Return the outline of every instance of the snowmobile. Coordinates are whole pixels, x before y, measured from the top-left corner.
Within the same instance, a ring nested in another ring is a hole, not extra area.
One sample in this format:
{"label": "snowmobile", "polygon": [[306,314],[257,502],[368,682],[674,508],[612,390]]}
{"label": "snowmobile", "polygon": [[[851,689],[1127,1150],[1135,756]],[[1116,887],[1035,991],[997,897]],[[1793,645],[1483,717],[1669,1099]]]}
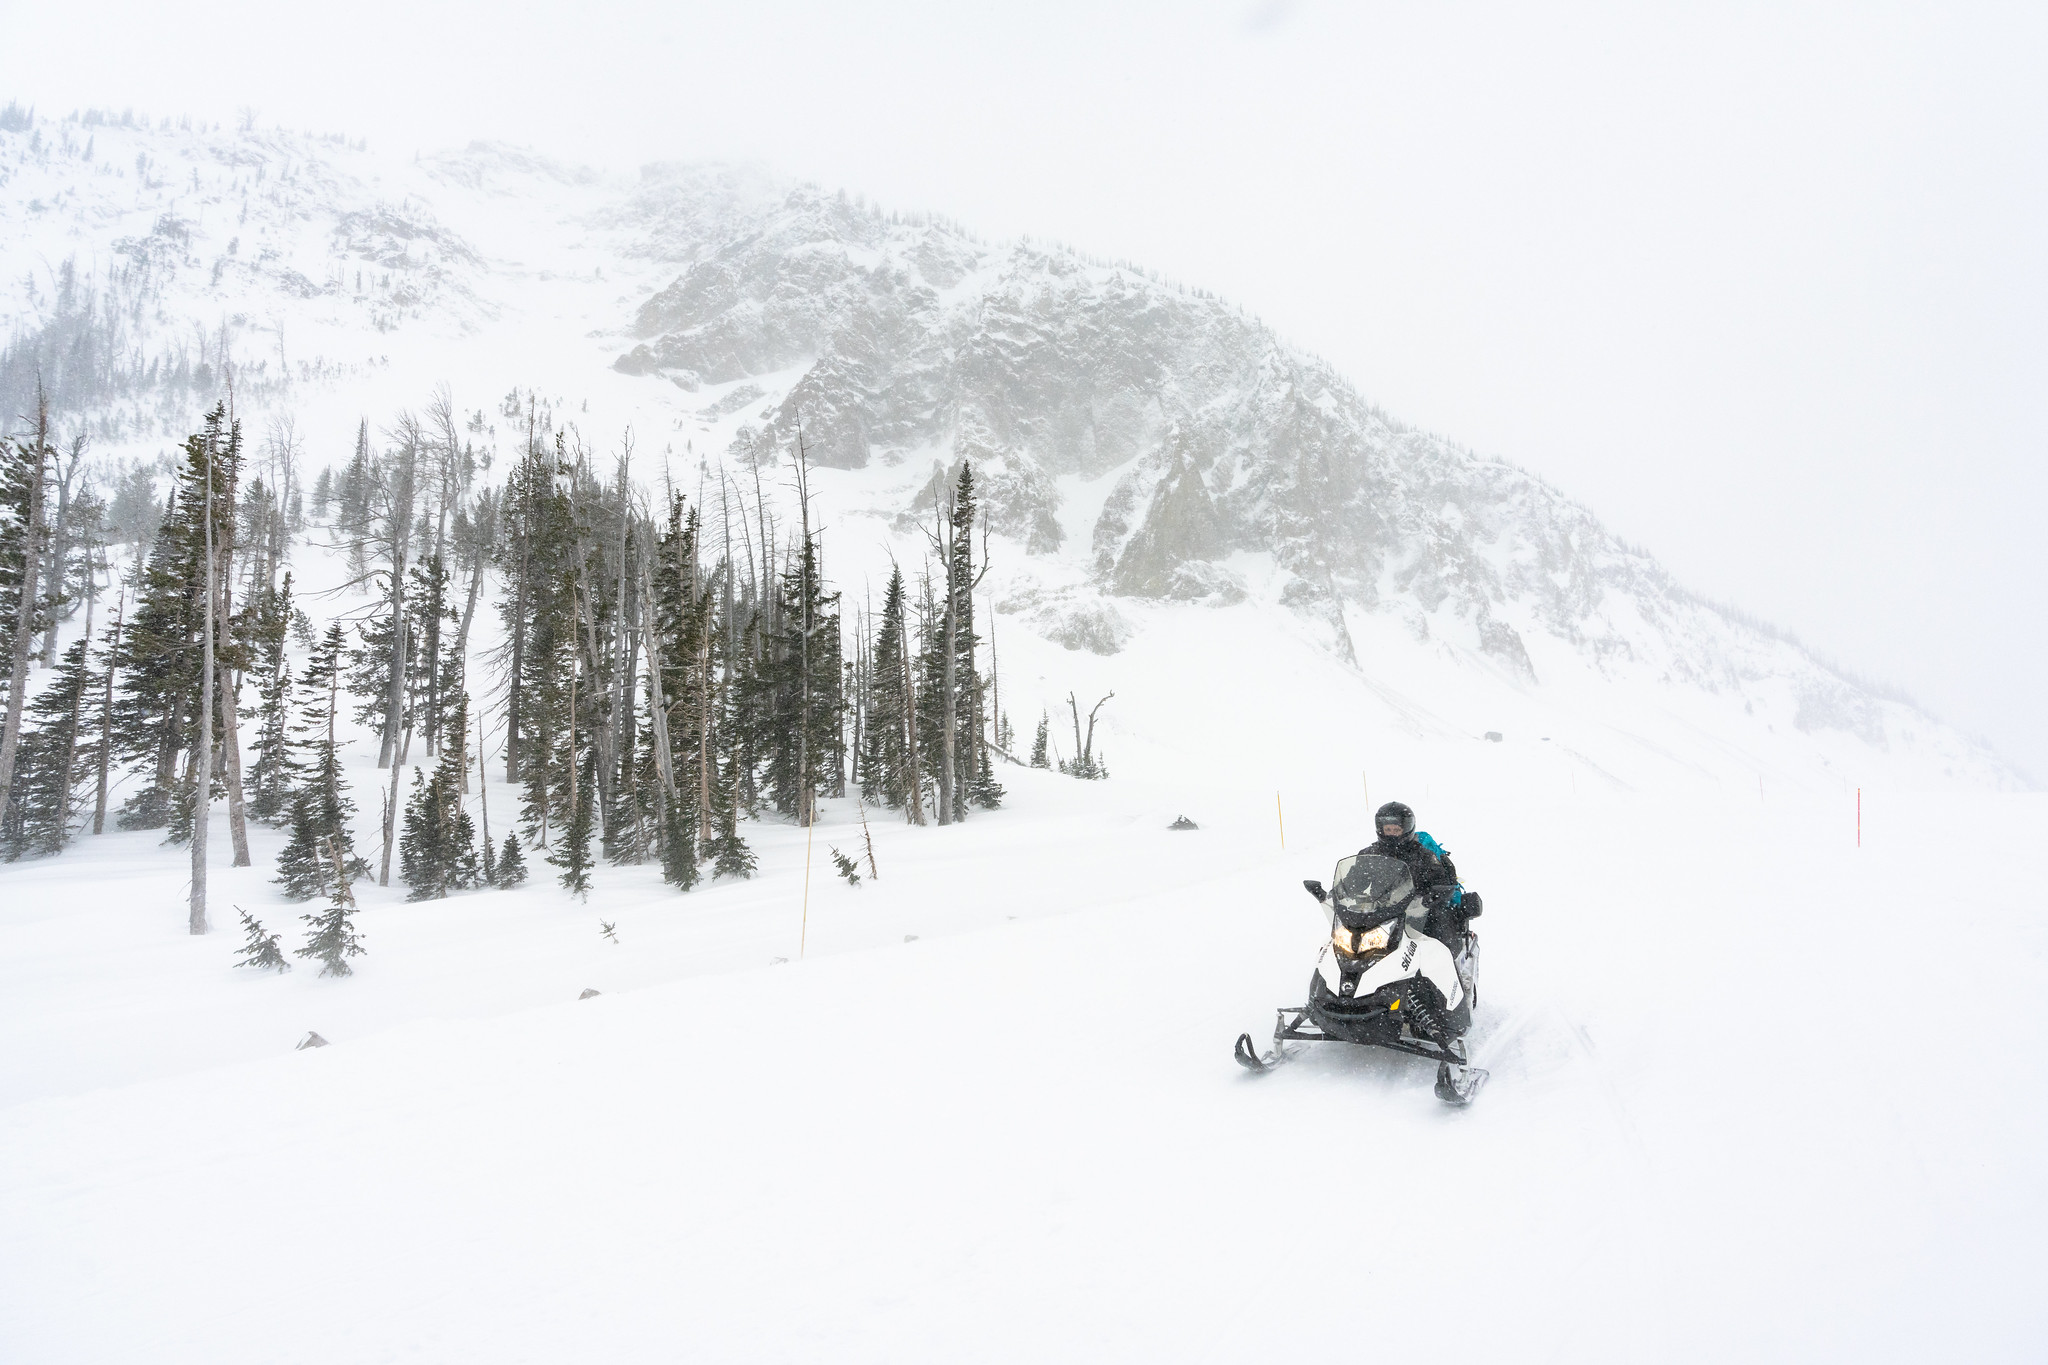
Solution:
{"label": "snowmobile", "polygon": [[1367,853],[1340,859],[1329,891],[1312,879],[1302,884],[1324,907],[1331,931],[1310,981],[1307,1004],[1278,1010],[1273,1049],[1261,1056],[1248,1032],[1238,1037],[1235,1059],[1253,1072],[1265,1072],[1301,1052],[1301,1043],[1330,1041],[1382,1048],[1438,1061],[1435,1095],[1451,1105],[1468,1105],[1488,1077],[1487,1071],[1470,1065],[1464,1039],[1476,1002],[1477,937],[1466,922],[1479,906],[1470,904],[1453,930],[1442,930],[1457,948],[1424,931],[1435,907],[1439,923],[1450,919],[1441,902],[1416,892],[1408,866],[1397,858]]}

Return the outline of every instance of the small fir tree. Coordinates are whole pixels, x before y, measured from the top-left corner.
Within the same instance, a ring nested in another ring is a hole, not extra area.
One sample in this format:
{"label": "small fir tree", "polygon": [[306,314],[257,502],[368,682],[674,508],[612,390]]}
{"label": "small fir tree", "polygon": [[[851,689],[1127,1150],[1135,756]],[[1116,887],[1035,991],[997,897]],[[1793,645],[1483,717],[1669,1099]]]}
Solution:
{"label": "small fir tree", "polygon": [[406,808],[400,846],[401,876],[410,889],[408,899],[414,901],[441,898],[453,891],[475,886],[479,876],[473,823],[464,808],[462,793],[466,772],[467,698],[458,701],[447,733],[453,741],[444,746],[432,778],[416,770],[413,793]]}
{"label": "small fir tree", "polygon": [[513,889],[524,883],[528,875],[528,871],[521,846],[516,831],[506,836],[496,867],[496,885],[503,889]]}
{"label": "small fir tree", "polygon": [[281,935],[265,932],[261,923],[246,911],[237,906],[245,933],[245,944],[239,951],[235,966],[282,972],[290,970],[290,964],[279,946]]}
{"label": "small fir tree", "polygon": [[245,617],[253,653],[251,676],[256,695],[255,705],[242,715],[257,722],[253,760],[247,779],[249,815],[271,823],[289,814],[291,790],[290,697],[292,678],[285,654],[293,616],[291,575],[287,572],[278,590],[261,590]]}
{"label": "small fir tree", "polygon": [[871,682],[868,692],[861,780],[862,798],[896,809],[908,808],[917,783],[910,756],[911,666],[906,656],[906,588],[900,568],[894,568],[886,589],[879,626],[872,649]]}
{"label": "small fir tree", "polygon": [[997,809],[1000,805],[1006,790],[995,780],[989,748],[985,745],[980,747],[979,763],[973,779],[969,786],[969,797],[976,804],[986,809]]}
{"label": "small fir tree", "polygon": [[852,886],[858,886],[861,878],[854,860],[833,846],[829,850],[838,874]]}
{"label": "small fir tree", "polygon": [[663,818],[661,849],[663,879],[681,891],[689,891],[699,882],[700,876],[696,852],[695,823],[693,815],[681,800],[671,799]]}
{"label": "small fir tree", "polygon": [[293,786],[290,808],[290,836],[278,864],[277,882],[292,899],[302,900],[328,893],[327,845],[333,842],[351,879],[367,874],[367,865],[355,852],[348,826],[355,809],[341,772],[336,732],[341,666],[346,645],[341,626],[337,622],[315,648],[300,680],[300,720],[293,728],[290,763]]}
{"label": "small fir tree", "polygon": [[326,893],[330,874],[322,845],[322,836],[314,793],[303,791],[292,801],[288,841],[279,856],[274,880],[290,900],[304,901]]}
{"label": "small fir tree", "polygon": [[1036,769],[1049,769],[1051,765],[1048,749],[1049,741],[1049,716],[1042,712],[1029,759],[1029,766]]}
{"label": "small fir tree", "polygon": [[302,917],[311,929],[306,944],[294,952],[296,956],[319,960],[323,964],[320,975],[346,976],[353,973],[346,959],[364,952],[352,922],[356,908],[349,877],[344,873],[342,856],[335,842],[331,840],[327,844],[330,866],[329,904],[325,909]]}
{"label": "small fir tree", "polygon": [[750,847],[738,831],[736,782],[732,769],[740,764],[736,756],[722,780],[713,784],[713,812],[717,832],[708,850],[712,857],[714,877],[750,878],[757,869],[757,861]]}
{"label": "small fir tree", "polygon": [[578,782],[567,829],[559,849],[548,857],[548,862],[559,869],[561,884],[579,899],[587,899],[590,882],[596,782],[596,752],[593,747],[586,756]]}
{"label": "small fir tree", "polygon": [[11,861],[24,856],[43,856],[60,852],[71,837],[78,785],[97,768],[98,742],[89,731],[96,724],[88,700],[98,681],[89,664],[87,640],[81,638],[65,650],[53,680],[26,706],[27,720],[17,748],[13,792],[0,833],[0,855]]}

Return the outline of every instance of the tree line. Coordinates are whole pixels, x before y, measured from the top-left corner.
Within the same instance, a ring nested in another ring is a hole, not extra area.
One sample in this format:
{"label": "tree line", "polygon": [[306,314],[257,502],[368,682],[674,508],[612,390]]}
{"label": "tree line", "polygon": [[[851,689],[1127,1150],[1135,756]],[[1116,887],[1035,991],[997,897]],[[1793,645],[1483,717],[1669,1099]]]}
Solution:
{"label": "tree line", "polygon": [[[570,892],[586,895],[597,864],[654,864],[679,889],[756,870],[746,823],[770,817],[811,824],[820,799],[852,796],[914,824],[954,824],[999,804],[1010,733],[975,604],[989,552],[972,467],[963,462],[932,508],[922,563],[893,569],[878,608],[849,609],[830,575],[801,433],[773,467],[795,494],[788,517],[753,479],[705,471],[696,490],[639,491],[629,438],[607,462],[529,409],[524,446],[498,487],[445,389],[377,434],[361,422],[349,460],[300,490],[298,437],[286,420],[252,451],[227,400],[216,405],[183,444],[153,532],[122,557],[102,499],[78,477],[85,446],[58,442],[43,404],[25,433],[0,443],[0,654],[8,663],[0,754],[0,857],[53,855],[87,828],[157,829],[194,853],[191,931],[204,933],[207,811],[224,801],[233,864],[248,865],[250,821],[288,831],[274,877],[289,898],[328,902],[314,936],[351,945],[352,882],[398,876],[415,900],[525,878],[527,851],[541,853]],[[298,543],[332,551],[358,604],[316,632],[298,597],[290,560]],[[379,791],[354,793],[341,754],[356,741],[376,747]],[[496,614],[498,644],[470,646],[482,611]],[[59,653],[58,624],[84,612],[83,630]],[[28,697],[31,661],[52,675]],[[490,833],[494,785],[503,837]],[[345,973],[347,951],[321,960]]]}

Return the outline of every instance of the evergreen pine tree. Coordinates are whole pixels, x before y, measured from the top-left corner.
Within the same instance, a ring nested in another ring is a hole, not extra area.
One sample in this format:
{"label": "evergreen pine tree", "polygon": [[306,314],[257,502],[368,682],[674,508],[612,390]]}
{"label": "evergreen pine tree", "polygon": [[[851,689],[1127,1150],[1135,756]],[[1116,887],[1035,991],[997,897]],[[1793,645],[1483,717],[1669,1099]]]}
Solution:
{"label": "evergreen pine tree", "polygon": [[995,809],[999,807],[1006,791],[994,776],[993,763],[989,746],[977,743],[975,750],[979,763],[968,788],[969,798],[985,809]]}
{"label": "evergreen pine tree", "polygon": [[252,817],[273,822],[288,813],[291,793],[290,702],[292,679],[286,655],[286,645],[294,613],[292,602],[292,577],[288,572],[277,590],[260,589],[247,611],[256,704],[244,714],[257,721],[253,762],[248,775],[248,809]]}
{"label": "evergreen pine tree", "polygon": [[323,964],[320,975],[346,976],[353,973],[346,958],[364,953],[351,920],[356,909],[349,877],[341,872],[341,855],[337,844],[330,841],[327,846],[330,868],[327,909],[301,917],[310,927],[308,941],[293,955],[320,960]]}
{"label": "evergreen pine tree", "polygon": [[770,629],[765,670],[767,725],[765,734],[771,797],[777,810],[809,824],[815,794],[842,786],[842,670],[837,607],[840,595],[824,591],[817,538],[812,534],[795,547],[782,581],[780,605]]}
{"label": "evergreen pine tree", "polygon": [[99,739],[93,735],[93,709],[87,704],[99,681],[88,662],[88,641],[82,637],[65,650],[53,680],[29,702],[16,756],[12,793],[0,831],[0,855],[11,861],[24,857],[59,853],[71,837],[78,785],[96,771]]}
{"label": "evergreen pine tree", "polygon": [[[191,752],[197,738],[203,640],[207,489],[211,485],[214,510],[213,544],[224,566],[235,543],[236,492],[241,464],[241,431],[221,403],[205,416],[203,430],[188,438],[169,508],[141,578],[135,609],[124,628],[118,665],[119,694],[113,730],[119,756],[141,767],[146,779],[125,805],[119,821],[124,828],[169,828],[174,842],[189,837],[195,772],[205,766]],[[238,653],[226,637],[230,622],[216,619],[215,658],[229,664]]]}
{"label": "evergreen pine tree", "polygon": [[713,875],[741,879],[750,878],[757,869],[757,861],[750,847],[738,831],[737,817],[736,767],[739,761],[736,757],[727,767],[724,776],[713,784],[713,818],[716,832],[708,850],[713,863]]}
{"label": "evergreen pine tree", "polygon": [[560,445],[551,457],[536,441],[512,472],[503,495],[503,524],[499,562],[509,592],[498,603],[506,641],[503,651],[507,689],[507,781],[523,784],[519,818],[530,842],[546,847],[548,831],[567,818],[569,706],[568,695],[575,636],[573,549],[575,526],[566,484],[572,473]]}
{"label": "evergreen pine tree", "polygon": [[1036,769],[1049,769],[1051,765],[1048,752],[1049,736],[1049,715],[1042,711],[1041,719],[1037,728],[1029,760],[1029,766]]}
{"label": "evergreen pine tree", "polygon": [[329,892],[332,872],[326,852],[330,843],[337,849],[350,878],[367,874],[367,865],[355,852],[349,827],[355,809],[340,768],[337,734],[340,680],[347,641],[337,622],[314,648],[298,683],[299,719],[292,729],[289,758],[291,777],[290,836],[279,860],[276,880],[290,898],[304,900]]}
{"label": "evergreen pine tree", "polygon": [[326,893],[331,875],[324,849],[324,837],[319,816],[320,807],[315,791],[303,790],[292,798],[289,822],[289,837],[278,858],[274,880],[289,900],[305,901]]}
{"label": "evergreen pine tree", "polygon": [[589,874],[592,863],[592,840],[595,820],[596,754],[594,746],[588,750],[577,782],[568,824],[559,848],[546,861],[560,869],[562,885],[580,899],[587,899],[589,888]]}
{"label": "evergreen pine tree", "polygon": [[945,688],[944,611],[928,573],[920,582],[919,600],[916,605],[917,631],[916,652],[912,661],[914,696],[914,738],[919,799],[929,810],[938,824],[947,820],[942,781],[944,764],[944,719],[947,708]]}
{"label": "evergreen pine tree", "polygon": [[432,778],[416,768],[413,793],[407,804],[400,843],[401,878],[410,889],[409,901],[443,898],[452,891],[475,886],[479,875],[474,826],[462,803],[466,767],[467,702],[465,697],[457,703],[448,732],[452,742],[445,744]]}
{"label": "evergreen pine tree", "polygon": [[[390,590],[379,586],[376,613],[356,625],[358,644],[348,651],[342,686],[358,701],[352,714],[355,721],[377,734],[383,734],[392,694],[391,679],[396,654]],[[407,610],[404,618],[406,670],[409,681],[417,674],[418,638],[412,611]],[[401,688],[398,727],[401,731],[414,724],[414,692],[410,686]]]}
{"label": "evergreen pine tree", "polygon": [[694,814],[680,799],[670,801],[664,815],[664,825],[661,846],[663,879],[683,892],[692,889],[700,879],[696,848],[696,834]]}
{"label": "evergreen pine tree", "polygon": [[461,673],[461,661],[452,655],[460,616],[449,597],[449,575],[440,554],[432,553],[410,570],[407,609],[409,620],[408,667],[409,691],[416,697],[419,722],[429,754],[438,754],[454,720],[454,711],[463,700],[456,682]]}
{"label": "evergreen pine tree", "polygon": [[275,970],[281,973],[290,970],[290,964],[280,948],[280,934],[265,933],[262,925],[247,911],[237,906],[245,933],[245,944],[239,951],[235,967],[250,967],[260,970]]}
{"label": "evergreen pine tree", "polygon": [[[48,486],[47,463],[58,455],[54,447],[31,436],[0,439],[0,695],[11,685],[12,645],[32,548],[35,562],[40,566],[45,545],[31,546],[31,501],[36,488]],[[38,634],[46,624],[46,585],[39,584],[30,605],[30,634]]]}
{"label": "evergreen pine tree", "polygon": [[893,568],[884,599],[880,625],[872,651],[872,676],[864,727],[865,752],[862,757],[862,797],[898,810],[908,807],[916,779],[909,760],[910,675],[906,655],[906,589],[900,568]]}
{"label": "evergreen pine tree", "polygon": [[[671,499],[668,524],[649,566],[653,589],[653,616],[647,684],[650,719],[658,714],[668,742],[672,789],[663,793],[660,831],[665,878],[684,889],[695,880],[678,880],[684,860],[693,872],[702,857],[711,825],[709,813],[721,739],[717,691],[724,641],[713,621],[717,606],[716,585],[730,580],[724,571],[706,579],[699,563],[699,512],[678,496]],[[649,758],[659,764],[654,748],[656,727],[650,723]],[[687,839],[688,848],[673,848],[673,835],[678,832]],[[658,770],[646,787],[660,790]]]}
{"label": "evergreen pine tree", "polygon": [[352,459],[335,482],[335,513],[333,526],[347,544],[350,579],[360,581],[368,575],[368,534],[370,525],[374,478],[367,420],[360,422]]}
{"label": "evergreen pine tree", "polygon": [[829,851],[838,874],[852,886],[858,886],[861,879],[854,860],[833,846]]}
{"label": "evergreen pine tree", "polygon": [[986,738],[984,683],[977,666],[978,637],[975,627],[974,589],[981,577],[974,564],[973,531],[979,510],[972,465],[963,461],[953,494],[950,522],[951,543],[947,561],[953,637],[948,643],[955,659],[951,703],[955,719],[953,787],[955,794],[952,817],[955,823],[964,818],[969,803],[991,810],[999,805],[1005,790],[995,780]]}
{"label": "evergreen pine tree", "polygon": [[496,865],[496,885],[503,889],[512,889],[524,883],[528,874],[521,846],[516,831],[507,834]]}

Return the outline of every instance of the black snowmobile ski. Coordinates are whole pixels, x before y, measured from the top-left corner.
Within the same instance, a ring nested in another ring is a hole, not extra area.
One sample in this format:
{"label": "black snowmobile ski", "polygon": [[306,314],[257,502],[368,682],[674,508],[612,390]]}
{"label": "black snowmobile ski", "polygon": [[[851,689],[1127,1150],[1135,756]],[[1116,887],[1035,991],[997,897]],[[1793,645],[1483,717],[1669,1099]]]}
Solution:
{"label": "black snowmobile ski", "polygon": [[1240,1033],[1237,1037],[1237,1048],[1230,1053],[1237,1058],[1237,1063],[1250,1072],[1267,1072],[1282,1062],[1291,1062],[1301,1048],[1290,1048],[1281,1042],[1277,1032],[1271,1052],[1260,1052],[1251,1040],[1251,1033]]}
{"label": "black snowmobile ski", "polygon": [[1282,1060],[1276,1052],[1271,1060],[1263,1059],[1257,1051],[1250,1034],[1246,1032],[1241,1034],[1235,1044],[1234,1053],[1235,1060],[1242,1066],[1255,1073],[1261,1073],[1271,1069]]}
{"label": "black snowmobile ski", "polygon": [[1469,1105],[1489,1077],[1489,1071],[1471,1066],[1455,1067],[1449,1062],[1442,1062],[1439,1067],[1434,1089],[1437,1098],[1453,1106],[1462,1107]]}
{"label": "black snowmobile ski", "polygon": [[1459,1107],[1469,1105],[1489,1076],[1487,1070],[1470,1065],[1465,1042],[1462,1038],[1452,1039],[1444,1051],[1446,1056],[1439,1066],[1434,1088],[1436,1096],[1446,1103]]}
{"label": "black snowmobile ski", "polygon": [[[1430,1040],[1403,1035],[1368,1043],[1352,1043],[1439,1061],[1434,1093],[1440,1100],[1458,1107],[1469,1105],[1490,1075],[1485,1069],[1468,1065],[1462,1039],[1455,1039],[1448,1049]],[[1267,1073],[1300,1053],[1299,1042],[1350,1042],[1322,1030],[1310,1019],[1307,1007],[1290,1007],[1277,1010],[1273,1049],[1261,1055],[1248,1031],[1237,1038],[1232,1055],[1239,1064],[1255,1074]]]}

